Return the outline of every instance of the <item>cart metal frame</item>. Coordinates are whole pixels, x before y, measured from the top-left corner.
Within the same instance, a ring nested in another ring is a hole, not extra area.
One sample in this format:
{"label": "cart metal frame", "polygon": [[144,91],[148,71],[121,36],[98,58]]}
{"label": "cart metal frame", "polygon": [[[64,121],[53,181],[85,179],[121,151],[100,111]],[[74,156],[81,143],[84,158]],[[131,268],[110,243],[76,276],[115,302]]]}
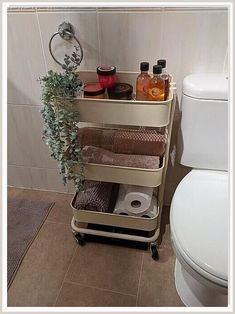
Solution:
{"label": "cart metal frame", "polygon": [[[171,83],[169,97],[166,101],[157,102],[153,101],[147,101],[113,100],[107,99],[97,100],[81,98],[76,99],[72,109],[80,112],[80,121],[87,123],[91,123],[98,124],[104,127],[114,126],[116,127],[127,126],[131,127],[135,126],[150,127],[166,127],[167,135],[167,141],[166,150],[162,167],[158,169],[145,169],[95,164],[85,164],[84,173],[85,179],[136,185],[154,187],[159,189],[154,189],[154,193],[157,198],[158,214],[152,218],[148,218],[132,216],[127,216],[74,209],[74,198],[71,203],[73,211],[73,217],[71,223],[72,231],[79,244],[84,245],[84,234],[96,235],[98,236],[150,243],[151,252],[154,259],[158,259],[157,240],[160,234],[160,228],[163,205],[166,174],[169,156],[170,144],[174,114],[177,96],[176,87],[176,83]],[[88,223],[148,231],[154,231],[153,235],[149,237],[138,236],[134,234],[110,232],[92,229],[87,229]],[[120,72],[118,75],[120,81],[130,83],[133,87],[138,73],[130,72]],[[92,71],[78,72],[83,81],[94,81],[96,78],[96,73]]]}

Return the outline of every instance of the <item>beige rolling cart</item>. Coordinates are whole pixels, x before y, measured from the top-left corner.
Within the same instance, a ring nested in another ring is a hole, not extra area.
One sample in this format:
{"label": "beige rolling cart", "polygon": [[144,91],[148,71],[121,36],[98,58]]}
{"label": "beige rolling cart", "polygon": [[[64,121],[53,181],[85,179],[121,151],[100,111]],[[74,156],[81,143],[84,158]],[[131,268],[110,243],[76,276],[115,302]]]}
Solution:
{"label": "beige rolling cart", "polygon": [[[174,83],[171,83],[169,98],[165,101],[158,102],[152,101],[119,100],[101,99],[77,98],[72,110],[79,110],[81,122],[98,124],[102,127],[112,126],[117,128],[121,126],[130,127],[165,127],[167,139],[166,151],[161,167],[157,169],[146,169],[86,163],[84,170],[85,179],[151,187],[154,187],[154,193],[157,198],[157,205],[158,209],[155,217],[151,218],[140,217],[82,210],[73,207],[76,194],[71,203],[73,211],[73,216],[71,224],[73,234],[80,245],[84,244],[84,234],[144,242],[149,243],[153,259],[158,259],[157,240],[160,233],[160,226],[163,203],[164,189],[167,166],[173,119],[176,99],[176,88]],[[88,224],[103,225],[151,232],[151,236],[148,237],[124,233],[111,232],[86,228]],[[117,74],[120,81],[129,83],[134,87],[138,73],[128,72],[121,72]],[[78,72],[83,82],[97,80],[96,73],[91,71]]]}

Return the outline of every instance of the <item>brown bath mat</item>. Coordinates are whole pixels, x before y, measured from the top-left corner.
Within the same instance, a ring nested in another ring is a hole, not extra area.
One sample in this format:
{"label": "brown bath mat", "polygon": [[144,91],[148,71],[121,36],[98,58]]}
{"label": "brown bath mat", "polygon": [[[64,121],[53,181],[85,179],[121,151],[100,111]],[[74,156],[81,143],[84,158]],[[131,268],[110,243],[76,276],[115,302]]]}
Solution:
{"label": "brown bath mat", "polygon": [[8,289],[12,282],[19,267],[26,253],[40,229],[52,207],[54,203],[43,201],[35,201],[27,199],[17,198],[8,198],[8,206],[7,215],[8,225],[7,258],[7,277]]}

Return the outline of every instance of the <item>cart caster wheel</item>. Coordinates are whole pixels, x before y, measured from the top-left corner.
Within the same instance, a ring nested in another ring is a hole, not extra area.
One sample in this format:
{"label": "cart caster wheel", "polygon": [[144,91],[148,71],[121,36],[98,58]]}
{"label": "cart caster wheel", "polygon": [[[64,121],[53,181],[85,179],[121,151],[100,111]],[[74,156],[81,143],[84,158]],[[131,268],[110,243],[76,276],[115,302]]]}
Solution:
{"label": "cart caster wheel", "polygon": [[152,259],[156,261],[159,260],[159,254],[155,243],[153,246],[152,243],[150,247]]}
{"label": "cart caster wheel", "polygon": [[76,241],[80,246],[84,246],[86,243],[84,237],[84,235],[79,233],[75,234],[74,233],[74,237]]}

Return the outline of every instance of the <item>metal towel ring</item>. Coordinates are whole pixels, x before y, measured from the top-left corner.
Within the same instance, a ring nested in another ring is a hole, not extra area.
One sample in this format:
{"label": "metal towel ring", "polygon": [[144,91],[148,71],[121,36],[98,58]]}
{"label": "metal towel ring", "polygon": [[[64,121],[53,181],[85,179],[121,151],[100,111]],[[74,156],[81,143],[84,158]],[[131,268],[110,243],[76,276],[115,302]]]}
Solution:
{"label": "metal towel ring", "polygon": [[79,66],[83,58],[83,50],[81,45],[75,34],[72,24],[68,22],[62,22],[59,26],[57,32],[53,34],[49,42],[49,50],[51,55],[55,62],[61,66],[62,66],[62,62],[61,64],[55,57],[52,52],[51,45],[52,41],[55,36],[59,34],[61,37],[63,39],[68,41],[69,40],[74,39],[77,43],[80,50],[81,55],[80,56],[80,61],[78,64]]}

